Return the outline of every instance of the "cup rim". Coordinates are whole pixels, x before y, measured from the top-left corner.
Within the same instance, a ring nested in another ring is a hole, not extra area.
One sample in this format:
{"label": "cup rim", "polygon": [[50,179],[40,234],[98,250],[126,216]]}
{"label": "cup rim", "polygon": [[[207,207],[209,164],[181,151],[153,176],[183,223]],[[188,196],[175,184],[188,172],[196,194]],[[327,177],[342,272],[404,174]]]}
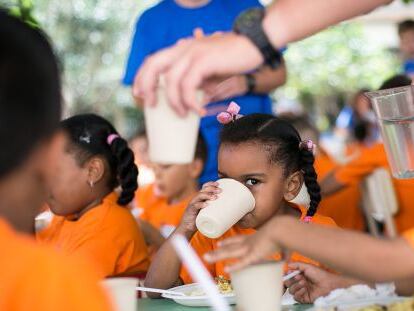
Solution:
{"label": "cup rim", "polygon": [[406,92],[411,89],[412,90],[414,89],[414,85],[407,85],[409,86],[405,86],[376,91],[366,92],[363,94],[366,96],[370,99],[375,99],[379,97],[388,96]]}

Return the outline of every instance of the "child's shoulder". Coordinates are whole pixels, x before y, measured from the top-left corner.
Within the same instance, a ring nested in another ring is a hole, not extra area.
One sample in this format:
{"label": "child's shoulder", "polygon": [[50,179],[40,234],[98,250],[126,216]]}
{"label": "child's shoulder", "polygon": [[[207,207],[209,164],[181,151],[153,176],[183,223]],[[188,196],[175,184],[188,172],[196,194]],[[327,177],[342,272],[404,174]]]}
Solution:
{"label": "child's shoulder", "polygon": [[333,219],[327,216],[322,215],[318,213],[317,213],[312,217],[312,221],[311,222],[315,224],[326,225],[326,226],[337,227],[337,225]]}

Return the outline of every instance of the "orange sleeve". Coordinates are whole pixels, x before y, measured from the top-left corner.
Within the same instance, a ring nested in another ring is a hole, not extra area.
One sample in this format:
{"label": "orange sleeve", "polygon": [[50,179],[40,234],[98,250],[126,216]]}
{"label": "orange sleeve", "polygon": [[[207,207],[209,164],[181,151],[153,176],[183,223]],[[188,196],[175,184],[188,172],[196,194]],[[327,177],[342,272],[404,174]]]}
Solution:
{"label": "orange sleeve", "polygon": [[[193,237],[190,242],[191,246],[192,246],[197,254],[201,259],[202,260],[204,265],[210,273],[211,275],[215,275],[215,269],[213,264],[209,264],[203,260],[202,256],[206,253],[213,250],[212,240],[203,236],[201,233],[197,232]],[[184,284],[188,284],[193,283],[193,281],[188,271],[185,267],[181,267],[180,277]]]}
{"label": "orange sleeve", "polygon": [[402,235],[404,239],[408,242],[410,246],[414,249],[414,228],[412,229],[411,229],[407,231],[405,231]]}
{"label": "orange sleeve", "polygon": [[331,227],[338,227],[334,220],[332,218],[324,216],[317,214],[313,217],[313,218],[311,222],[314,224],[326,226]]}
{"label": "orange sleeve", "polygon": [[335,172],[335,178],[340,182],[344,184],[354,184],[358,183],[366,176],[373,172],[376,168],[384,166],[384,160],[385,152],[381,144],[370,148],[363,149],[358,157],[348,163],[344,165],[339,167]]}

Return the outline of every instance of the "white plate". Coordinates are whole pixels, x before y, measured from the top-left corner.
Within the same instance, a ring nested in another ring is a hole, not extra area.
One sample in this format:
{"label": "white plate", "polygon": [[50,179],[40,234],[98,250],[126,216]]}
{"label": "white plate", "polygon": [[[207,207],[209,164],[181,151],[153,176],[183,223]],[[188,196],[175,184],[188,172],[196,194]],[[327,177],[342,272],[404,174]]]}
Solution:
{"label": "white plate", "polygon": [[[198,307],[210,307],[210,304],[206,296],[179,296],[166,294],[162,294],[162,297],[165,298],[174,300],[177,303],[185,306]],[[200,285],[196,283],[180,286],[169,289],[169,290],[186,294],[190,294],[191,292],[201,290]],[[286,291],[282,298],[282,305],[285,306],[292,305],[296,303],[293,297]],[[236,305],[236,298],[234,293],[222,295],[226,301],[230,305]]]}
{"label": "white plate", "polygon": [[376,297],[361,299],[356,299],[351,301],[343,302],[339,304],[332,303],[325,306],[320,306],[314,307],[309,311],[326,310],[331,310],[335,308],[342,311],[351,310],[355,310],[357,309],[374,305],[387,306],[394,303],[404,301],[407,297],[396,296],[394,297]]}
{"label": "white plate", "polygon": [[[177,303],[185,306],[198,307],[209,307],[210,305],[209,300],[208,302],[207,296],[179,296],[164,294],[162,294],[162,297],[174,300]],[[198,283],[191,284],[180,286],[169,289],[171,291],[183,293],[188,295],[192,292],[201,289]],[[222,295],[228,304],[233,305],[236,303],[235,294],[231,293],[232,294],[226,294]]]}

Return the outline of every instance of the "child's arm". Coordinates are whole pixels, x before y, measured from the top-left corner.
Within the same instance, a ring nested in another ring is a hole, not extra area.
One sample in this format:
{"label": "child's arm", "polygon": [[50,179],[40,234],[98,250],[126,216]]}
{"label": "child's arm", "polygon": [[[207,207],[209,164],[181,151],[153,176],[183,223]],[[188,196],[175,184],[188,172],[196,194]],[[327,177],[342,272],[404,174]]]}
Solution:
{"label": "child's arm", "polygon": [[[221,191],[218,187],[218,183],[207,183],[190,204],[184,214],[180,224],[174,232],[165,242],[158,251],[149,269],[145,282],[145,286],[149,287],[166,289],[183,284],[179,277],[181,267],[181,263],[171,243],[171,239],[174,235],[179,234],[184,235],[189,241],[197,231],[195,220],[200,210],[206,206],[206,201],[212,200],[216,199],[216,195]],[[152,293],[148,295],[153,298],[157,298],[161,295]]]}
{"label": "child's arm", "polygon": [[310,224],[302,223],[293,218],[286,216],[279,216],[272,219],[257,234],[247,237],[238,237],[229,239],[221,244],[221,249],[205,258],[209,261],[217,261],[226,258],[240,258],[239,262],[232,266],[230,270],[239,269],[251,263],[260,261],[263,257],[281,248],[285,248],[294,251],[321,262],[339,271],[356,278],[374,282],[385,282],[395,280],[402,280],[414,275],[414,249],[402,238],[390,240],[377,239],[365,234]]}
{"label": "child's arm", "polygon": [[144,237],[146,244],[150,246],[154,246],[156,249],[160,248],[163,243],[164,243],[165,239],[157,229],[145,220],[139,219],[138,221]]}

